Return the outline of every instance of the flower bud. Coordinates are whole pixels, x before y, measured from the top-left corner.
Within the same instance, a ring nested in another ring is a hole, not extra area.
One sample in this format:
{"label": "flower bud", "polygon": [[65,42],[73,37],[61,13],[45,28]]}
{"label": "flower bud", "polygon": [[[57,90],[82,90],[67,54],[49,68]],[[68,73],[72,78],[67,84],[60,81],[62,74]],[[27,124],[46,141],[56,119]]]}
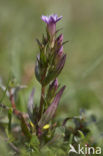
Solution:
{"label": "flower bud", "polygon": [[48,16],[44,16],[44,14],[41,18],[47,25],[47,30],[50,36],[50,38],[53,38],[56,32],[56,22],[57,22],[63,17],[61,16],[59,17],[55,14]]}
{"label": "flower bud", "polygon": [[56,70],[57,68],[57,74],[61,74],[60,73],[64,66],[66,58],[66,54],[63,54],[63,55],[60,60],[58,64],[57,65]]}
{"label": "flower bud", "polygon": [[54,100],[53,101],[44,113],[38,124],[41,129],[44,125],[45,125],[53,118],[55,114],[60,100],[65,88],[65,86],[63,86],[59,91],[54,98]]}
{"label": "flower bud", "polygon": [[58,56],[61,57],[63,53],[63,46],[61,46],[58,52]]}
{"label": "flower bud", "polygon": [[58,88],[58,80],[56,78],[50,85],[48,89],[47,99],[49,103],[55,95],[56,92]]}
{"label": "flower bud", "polygon": [[56,78],[50,85],[49,90],[53,90],[54,89],[56,91],[58,87],[58,80]]}
{"label": "flower bud", "polygon": [[63,44],[62,46],[63,42],[63,34],[59,35],[55,42],[55,49],[57,56],[58,59],[58,55],[59,53],[59,57],[62,55],[63,51]]}
{"label": "flower bud", "polygon": [[55,64],[56,65],[60,62],[63,55],[63,47],[62,45],[59,49],[59,50],[56,51],[56,52],[55,62],[54,60]]}
{"label": "flower bud", "polygon": [[58,45],[62,45],[63,41],[63,34],[59,35],[60,36],[56,39],[58,40],[56,40]]}

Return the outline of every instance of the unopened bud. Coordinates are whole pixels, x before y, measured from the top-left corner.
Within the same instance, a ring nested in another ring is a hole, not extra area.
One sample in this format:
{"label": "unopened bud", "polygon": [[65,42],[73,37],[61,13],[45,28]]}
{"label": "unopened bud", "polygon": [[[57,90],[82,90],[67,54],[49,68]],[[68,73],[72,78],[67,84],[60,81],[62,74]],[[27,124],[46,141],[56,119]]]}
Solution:
{"label": "unopened bud", "polygon": [[56,91],[58,87],[58,80],[56,79],[50,84],[50,88],[48,89],[53,90],[55,90]]}

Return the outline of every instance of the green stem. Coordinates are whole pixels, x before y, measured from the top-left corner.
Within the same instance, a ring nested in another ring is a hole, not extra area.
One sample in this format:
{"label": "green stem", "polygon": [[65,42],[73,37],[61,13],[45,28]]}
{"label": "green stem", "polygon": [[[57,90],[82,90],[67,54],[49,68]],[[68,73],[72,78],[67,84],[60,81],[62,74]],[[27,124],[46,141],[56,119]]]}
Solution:
{"label": "green stem", "polygon": [[45,87],[42,86],[41,91],[40,106],[39,113],[39,118],[40,120],[43,110],[43,98],[45,94]]}
{"label": "green stem", "polygon": [[[44,99],[43,101],[45,94],[45,86],[42,85],[41,89],[41,93],[40,104],[38,117],[38,121],[40,119],[43,111],[43,103]],[[44,71],[44,74],[42,78],[41,83],[44,81],[47,69],[47,67]]]}

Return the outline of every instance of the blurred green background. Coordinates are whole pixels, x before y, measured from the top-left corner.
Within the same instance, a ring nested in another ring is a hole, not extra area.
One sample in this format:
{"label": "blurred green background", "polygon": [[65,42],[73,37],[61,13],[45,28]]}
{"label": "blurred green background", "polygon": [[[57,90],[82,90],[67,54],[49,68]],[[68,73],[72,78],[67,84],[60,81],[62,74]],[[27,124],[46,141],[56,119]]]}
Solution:
{"label": "blurred green background", "polygon": [[47,15],[52,13],[56,13],[59,15],[63,15],[63,19],[57,24],[57,28],[63,28],[62,31],[64,35],[64,41],[69,40],[69,43],[65,45],[64,49],[67,56],[66,64],[63,71],[59,77],[59,81],[61,85],[66,84],[67,87],[64,94],[59,107],[59,112],[61,113],[61,117],[74,115],[78,115],[80,108],[87,109],[90,114],[92,112],[101,118],[103,113],[103,74],[103,0],[85,0],[87,1],[79,0],[54,0],[50,1],[46,0],[0,0],[0,76],[4,84],[6,85],[9,78],[10,72],[15,77],[20,84],[27,84],[28,88],[20,92],[17,104],[17,107],[19,107],[24,111],[26,111],[26,108],[28,97],[33,86],[36,88],[35,99],[35,103],[39,102],[40,89],[40,85],[36,80],[34,74],[34,68],[36,57],[37,52],[38,54],[38,48],[35,39],[38,38],[40,39],[42,35],[45,31],[45,25],[40,18],[42,14]]}

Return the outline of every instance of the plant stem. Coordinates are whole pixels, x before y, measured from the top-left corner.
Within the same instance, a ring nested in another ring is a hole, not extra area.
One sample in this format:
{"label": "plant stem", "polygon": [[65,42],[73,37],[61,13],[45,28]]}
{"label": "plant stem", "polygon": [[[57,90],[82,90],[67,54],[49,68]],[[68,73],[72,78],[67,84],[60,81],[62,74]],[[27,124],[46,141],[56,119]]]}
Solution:
{"label": "plant stem", "polygon": [[16,107],[15,103],[14,96],[11,91],[11,88],[9,92],[10,94],[10,98],[11,104],[13,109],[16,109]]}
{"label": "plant stem", "polygon": [[[43,100],[45,93],[45,86],[42,85],[41,89],[41,93],[40,104],[38,116],[38,121],[40,119],[43,111]],[[42,77],[41,83],[42,82],[44,81],[47,69],[48,68],[45,68],[44,73]]]}
{"label": "plant stem", "polygon": [[39,117],[39,120],[42,114],[43,108],[43,98],[45,94],[45,87],[42,86],[41,91],[40,106],[39,112],[38,116],[39,115],[38,119]]}

